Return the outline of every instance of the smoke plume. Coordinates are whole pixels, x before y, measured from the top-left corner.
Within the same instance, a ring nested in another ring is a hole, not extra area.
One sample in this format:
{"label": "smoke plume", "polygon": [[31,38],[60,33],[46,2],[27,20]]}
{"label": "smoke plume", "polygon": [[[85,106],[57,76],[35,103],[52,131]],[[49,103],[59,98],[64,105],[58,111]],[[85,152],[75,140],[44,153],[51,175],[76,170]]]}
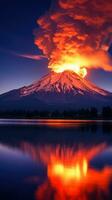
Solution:
{"label": "smoke plume", "polygon": [[49,60],[49,68],[55,70],[56,67],[62,65],[62,63],[72,63],[80,65],[81,68],[85,67],[88,68],[101,68],[106,71],[112,71],[111,61],[107,52],[108,48],[112,41],[112,0],[56,0],[50,10],[45,15],[40,18],[37,22],[39,26],[38,30],[35,33],[35,43],[38,47]]}

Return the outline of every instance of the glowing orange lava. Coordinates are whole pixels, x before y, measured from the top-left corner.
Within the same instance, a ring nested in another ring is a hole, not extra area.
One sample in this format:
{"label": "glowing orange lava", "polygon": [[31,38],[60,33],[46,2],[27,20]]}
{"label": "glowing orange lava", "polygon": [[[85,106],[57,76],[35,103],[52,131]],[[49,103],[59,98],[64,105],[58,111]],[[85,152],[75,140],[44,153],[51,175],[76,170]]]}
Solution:
{"label": "glowing orange lava", "polygon": [[53,71],[57,73],[60,73],[67,70],[73,71],[79,75],[79,76],[84,77],[87,75],[87,71],[86,68],[79,68],[81,67],[75,64],[70,64],[66,63],[61,65],[55,66],[53,67]]}
{"label": "glowing orange lava", "polygon": [[84,77],[87,75],[87,71],[85,67],[83,66],[86,66],[88,61],[82,58],[75,58],[67,56],[63,56],[59,63],[53,63],[49,65],[49,69],[50,67],[54,72],[59,73],[60,73],[67,70],[73,71],[79,75],[79,76]]}

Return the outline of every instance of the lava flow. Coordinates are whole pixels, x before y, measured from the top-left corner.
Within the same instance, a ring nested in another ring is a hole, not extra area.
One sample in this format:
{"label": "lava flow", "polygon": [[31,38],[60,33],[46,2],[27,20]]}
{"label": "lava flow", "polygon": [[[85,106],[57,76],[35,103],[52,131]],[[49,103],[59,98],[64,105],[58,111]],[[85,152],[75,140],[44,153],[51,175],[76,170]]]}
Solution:
{"label": "lava flow", "polygon": [[43,148],[35,148],[29,144],[25,143],[22,146],[22,148],[25,152],[26,153],[30,154],[35,161],[40,161],[44,163],[45,166],[46,164],[47,170],[47,174],[48,180],[46,181],[41,185],[40,185],[36,191],[36,199],[39,200],[51,199],[58,200],[58,199],[63,200],[69,199],[70,200],[90,200],[92,195],[95,199],[103,199],[105,195],[108,195],[108,188],[112,180],[112,168],[106,166],[100,170],[95,169],[90,167],[89,161],[97,155],[105,150],[106,146],[103,144],[97,146],[86,150],[82,149],[78,151],[74,151],[73,149],[67,148],[56,147],[56,148],[47,147]]}

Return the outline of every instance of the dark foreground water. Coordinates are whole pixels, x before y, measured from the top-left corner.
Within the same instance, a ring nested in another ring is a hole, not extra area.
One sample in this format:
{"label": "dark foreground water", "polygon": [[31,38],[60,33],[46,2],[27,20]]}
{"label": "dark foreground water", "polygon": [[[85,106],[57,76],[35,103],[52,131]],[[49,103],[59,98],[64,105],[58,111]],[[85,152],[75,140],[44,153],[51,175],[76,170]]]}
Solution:
{"label": "dark foreground water", "polygon": [[90,121],[56,120],[0,120],[0,200],[73,200],[112,200],[112,121]]}

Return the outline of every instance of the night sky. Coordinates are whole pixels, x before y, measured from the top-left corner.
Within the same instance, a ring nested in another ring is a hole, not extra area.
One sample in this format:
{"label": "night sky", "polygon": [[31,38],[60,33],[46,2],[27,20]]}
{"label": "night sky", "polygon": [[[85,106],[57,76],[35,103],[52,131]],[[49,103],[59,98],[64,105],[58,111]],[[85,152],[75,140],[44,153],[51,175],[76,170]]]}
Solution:
{"label": "night sky", "polygon": [[[32,1],[20,0],[1,0],[0,3],[0,93],[6,92],[12,89],[18,88],[32,83],[34,81],[39,79],[44,74],[48,73],[47,62],[46,58],[40,61],[20,57],[15,54],[31,54],[35,55],[42,54],[38,48],[34,45],[34,37],[33,33],[36,28],[38,28],[36,21],[39,17],[45,13],[50,8],[51,0],[36,0]],[[105,72],[101,70],[92,70],[88,72],[87,78],[95,83],[99,86],[107,90],[112,91],[112,72]]]}

